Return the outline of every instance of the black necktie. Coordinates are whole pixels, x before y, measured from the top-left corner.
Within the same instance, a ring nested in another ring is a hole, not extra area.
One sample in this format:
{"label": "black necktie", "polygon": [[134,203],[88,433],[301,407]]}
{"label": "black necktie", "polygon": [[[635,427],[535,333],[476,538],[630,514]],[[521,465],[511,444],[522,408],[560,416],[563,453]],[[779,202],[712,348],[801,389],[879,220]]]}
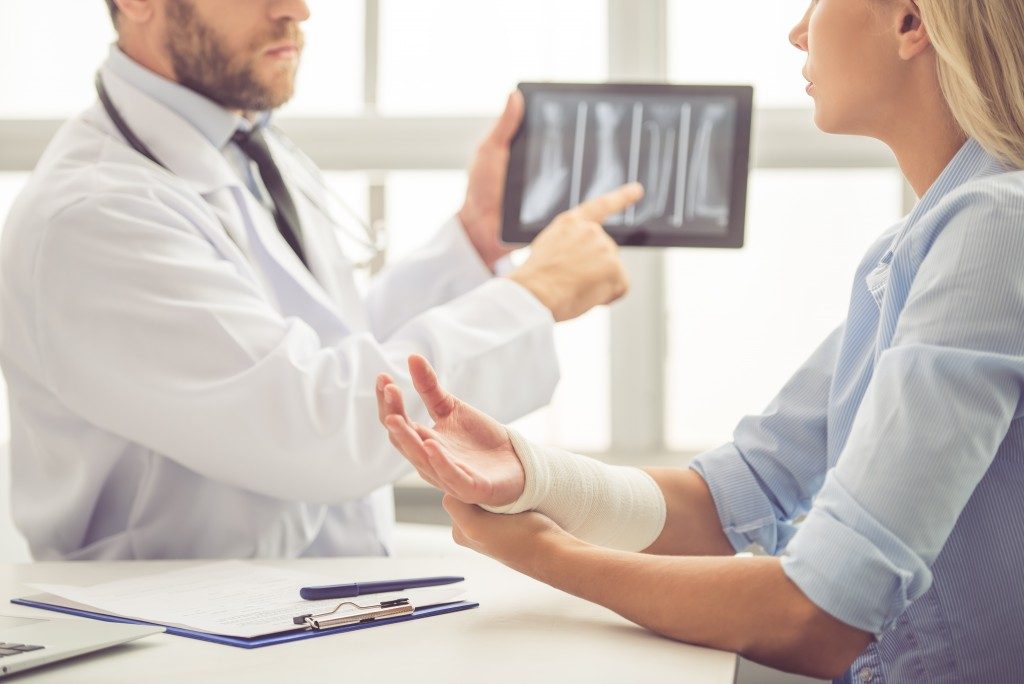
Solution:
{"label": "black necktie", "polygon": [[261,128],[247,133],[240,131],[236,132],[232,139],[246,155],[256,163],[264,185],[269,193],[275,207],[274,216],[279,231],[304,265],[308,266],[300,241],[301,228],[295,205],[278,168],[272,157]]}

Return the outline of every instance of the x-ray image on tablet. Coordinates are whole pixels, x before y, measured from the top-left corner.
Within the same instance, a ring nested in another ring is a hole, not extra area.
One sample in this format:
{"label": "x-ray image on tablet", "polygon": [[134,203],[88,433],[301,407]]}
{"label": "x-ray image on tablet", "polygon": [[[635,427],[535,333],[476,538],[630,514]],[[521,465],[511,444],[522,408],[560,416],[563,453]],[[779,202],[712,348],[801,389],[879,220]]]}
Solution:
{"label": "x-ray image on tablet", "polygon": [[750,141],[752,88],[740,86],[681,86],[638,84],[520,84],[526,103],[525,119],[512,145],[505,195],[503,237],[507,242],[528,242],[563,211],[634,180],[644,184],[646,195],[637,205],[605,222],[606,229],[622,245],[740,247],[743,243]]}

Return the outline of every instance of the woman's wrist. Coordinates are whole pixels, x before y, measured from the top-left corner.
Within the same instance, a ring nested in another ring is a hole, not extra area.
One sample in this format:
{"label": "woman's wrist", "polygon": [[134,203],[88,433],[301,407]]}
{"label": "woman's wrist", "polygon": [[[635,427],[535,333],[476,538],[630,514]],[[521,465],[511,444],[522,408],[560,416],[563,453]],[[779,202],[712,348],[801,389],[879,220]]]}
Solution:
{"label": "woman's wrist", "polygon": [[482,505],[481,507],[488,512],[502,514],[516,514],[536,509],[540,502],[536,488],[538,475],[534,452],[528,441],[524,438],[513,428],[505,426],[511,449],[517,460],[523,476],[523,486],[514,500],[498,505]]}
{"label": "woman's wrist", "polygon": [[551,586],[559,586],[567,573],[571,573],[588,548],[594,547],[555,526],[551,529],[542,531],[534,537],[534,542],[529,550],[529,556],[523,559],[526,567],[518,570]]}

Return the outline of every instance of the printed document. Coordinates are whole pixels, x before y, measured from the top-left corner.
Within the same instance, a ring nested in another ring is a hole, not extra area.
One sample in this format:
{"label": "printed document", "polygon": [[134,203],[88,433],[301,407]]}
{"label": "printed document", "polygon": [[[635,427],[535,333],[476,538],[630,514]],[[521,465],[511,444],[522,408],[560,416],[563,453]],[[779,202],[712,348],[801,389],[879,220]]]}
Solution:
{"label": "printed document", "polygon": [[[348,599],[305,601],[298,596],[300,587],[337,584],[339,578],[239,561],[224,561],[134,578],[114,581],[87,587],[47,584],[31,584],[33,588],[53,595],[45,600],[60,598],[63,605],[153,623],[221,635],[249,638],[299,629],[291,620],[299,615],[328,613],[342,603],[351,602],[360,606],[368,606],[399,598],[406,598],[417,608],[459,601],[465,592],[462,584],[414,589],[384,594],[367,594]],[[353,606],[346,606],[335,615],[356,614],[360,611]]]}

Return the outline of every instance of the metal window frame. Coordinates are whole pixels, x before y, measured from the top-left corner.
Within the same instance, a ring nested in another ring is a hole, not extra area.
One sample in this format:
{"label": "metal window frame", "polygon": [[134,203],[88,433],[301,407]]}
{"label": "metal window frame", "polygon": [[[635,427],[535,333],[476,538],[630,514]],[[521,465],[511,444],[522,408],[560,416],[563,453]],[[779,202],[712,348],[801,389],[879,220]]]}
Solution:
{"label": "metal window frame", "polygon": [[[380,0],[365,0],[364,51],[364,114],[355,117],[284,119],[279,123],[322,169],[368,171],[370,221],[385,220],[387,172],[401,170],[463,170],[477,142],[491,123],[484,117],[383,117],[378,111],[380,27]],[[623,255],[631,274],[632,290],[629,298],[613,306],[610,317],[611,441],[609,451],[596,455],[613,462],[679,462],[690,454],[668,452],[665,440],[665,364],[667,347],[667,304],[664,283],[664,253],[657,250],[629,249]],[[814,126],[808,109],[759,109],[755,114],[752,168],[895,168],[893,155],[879,143],[858,138],[822,135]],[[608,76],[615,80],[662,80],[668,76],[668,0],[608,0]],[[0,120],[0,171],[30,171],[61,123],[55,120]],[[917,198],[905,188],[904,208],[909,212]]]}

